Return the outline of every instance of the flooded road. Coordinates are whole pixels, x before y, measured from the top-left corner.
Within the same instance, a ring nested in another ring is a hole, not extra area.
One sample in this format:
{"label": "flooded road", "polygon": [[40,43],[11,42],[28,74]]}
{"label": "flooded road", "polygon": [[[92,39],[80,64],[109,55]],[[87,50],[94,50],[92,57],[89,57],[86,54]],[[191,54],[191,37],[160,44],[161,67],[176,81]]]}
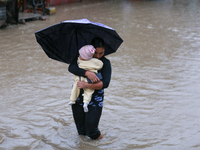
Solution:
{"label": "flooded road", "polygon": [[[75,150],[108,150],[112,149],[119,150],[139,149],[150,150],[156,150],[160,149],[165,150],[196,150],[200,149],[200,120],[199,116],[200,112],[200,95],[199,91],[200,87],[200,17],[200,1],[196,0],[156,0],[142,1],[126,0],[112,0],[108,1],[103,1],[81,2],[59,6],[56,6],[56,15],[48,16],[46,21],[40,21],[40,20],[28,22],[24,25],[11,26],[0,30],[0,129],[0,150]],[[73,75],[68,72],[68,65],[48,58],[41,48],[36,42],[34,32],[65,20],[79,19],[86,18],[94,22],[99,22],[107,25],[115,29],[124,40],[124,42],[120,47],[116,53],[108,56],[112,65],[112,79],[109,88],[105,90],[104,108],[99,127],[104,135],[104,139],[97,141],[82,136],[78,136],[72,116],[71,109],[68,105],[71,88],[73,81]]]}

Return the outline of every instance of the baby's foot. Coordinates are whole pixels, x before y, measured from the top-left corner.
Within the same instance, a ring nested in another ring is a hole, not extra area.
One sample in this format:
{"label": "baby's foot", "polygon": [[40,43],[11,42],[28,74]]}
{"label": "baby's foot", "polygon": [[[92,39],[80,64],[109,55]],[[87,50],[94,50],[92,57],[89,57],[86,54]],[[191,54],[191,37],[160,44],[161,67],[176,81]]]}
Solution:
{"label": "baby's foot", "polygon": [[88,106],[87,108],[88,104],[84,103],[83,108],[84,108],[84,112],[88,112]]}
{"label": "baby's foot", "polygon": [[76,103],[75,102],[71,102],[71,100],[68,104],[68,105],[72,105]]}

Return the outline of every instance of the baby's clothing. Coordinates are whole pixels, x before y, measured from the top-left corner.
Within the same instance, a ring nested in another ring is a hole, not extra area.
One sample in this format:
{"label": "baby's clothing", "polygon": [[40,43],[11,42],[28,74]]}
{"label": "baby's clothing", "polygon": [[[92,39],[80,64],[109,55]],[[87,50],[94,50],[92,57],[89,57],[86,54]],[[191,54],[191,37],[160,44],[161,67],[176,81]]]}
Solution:
{"label": "baby's clothing", "polygon": [[[88,60],[81,60],[79,57],[77,61],[79,68],[80,68],[96,73],[103,67],[103,62],[101,60],[94,58],[92,58]],[[71,100],[71,104],[75,104],[75,102],[77,99],[80,93],[80,89],[78,88],[77,83],[78,81],[82,81],[87,82],[87,78],[83,77],[80,77],[75,75],[74,80],[75,80],[74,83],[71,93],[70,100]],[[82,89],[84,90],[84,98],[83,102],[87,104],[91,101],[92,94],[94,93],[94,90],[87,88]]]}

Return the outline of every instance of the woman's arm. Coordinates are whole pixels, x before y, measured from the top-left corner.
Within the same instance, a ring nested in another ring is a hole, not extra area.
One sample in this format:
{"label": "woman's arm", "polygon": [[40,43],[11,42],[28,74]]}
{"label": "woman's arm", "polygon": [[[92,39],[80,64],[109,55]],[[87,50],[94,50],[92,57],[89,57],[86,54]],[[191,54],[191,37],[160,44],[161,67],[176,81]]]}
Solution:
{"label": "woman's arm", "polygon": [[111,75],[112,71],[110,62],[107,58],[103,57],[105,58],[102,58],[103,63],[104,63],[103,67],[100,71],[102,75],[103,79],[101,80],[103,83],[103,88],[107,88],[109,85],[111,79]]}
{"label": "woman's arm", "polygon": [[76,58],[73,60],[72,61],[69,66],[68,69],[69,72],[75,75],[80,76],[85,76],[85,72],[86,70],[79,68],[77,62],[77,58]]}
{"label": "woman's arm", "polygon": [[102,59],[102,60],[104,64],[102,69],[100,71],[102,75],[103,79],[100,81],[96,83],[92,83],[92,84],[86,82],[80,81],[77,83],[79,89],[88,88],[96,90],[99,90],[103,88],[107,88],[109,85],[111,77],[111,65],[109,60],[105,58]]}
{"label": "woman's arm", "polygon": [[99,79],[95,74],[95,73],[88,71],[85,70],[80,68],[79,67],[77,63],[77,58],[75,58],[70,64],[68,68],[68,71],[75,75],[80,76],[87,77],[92,81],[90,82],[94,83],[101,81]]}
{"label": "woman's arm", "polygon": [[95,83],[90,84],[92,83],[88,83],[83,81],[79,81],[78,80],[77,85],[79,89],[88,88],[95,90],[99,90],[103,88],[103,82],[102,81]]}

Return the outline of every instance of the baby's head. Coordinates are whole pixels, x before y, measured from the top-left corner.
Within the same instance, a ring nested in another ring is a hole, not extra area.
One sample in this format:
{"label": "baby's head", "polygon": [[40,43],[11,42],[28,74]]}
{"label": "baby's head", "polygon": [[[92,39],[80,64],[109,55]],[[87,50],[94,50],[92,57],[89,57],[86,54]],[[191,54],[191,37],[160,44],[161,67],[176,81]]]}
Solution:
{"label": "baby's head", "polygon": [[82,59],[87,60],[91,59],[93,56],[95,52],[95,48],[91,45],[87,45],[83,46],[80,50],[79,48],[79,53]]}

